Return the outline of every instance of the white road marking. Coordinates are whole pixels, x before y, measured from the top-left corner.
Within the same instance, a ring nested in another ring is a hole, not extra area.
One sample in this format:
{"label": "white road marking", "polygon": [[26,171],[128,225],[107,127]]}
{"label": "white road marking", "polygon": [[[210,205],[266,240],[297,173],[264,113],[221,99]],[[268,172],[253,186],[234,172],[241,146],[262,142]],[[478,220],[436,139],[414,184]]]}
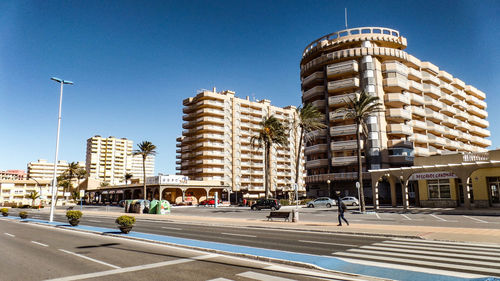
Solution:
{"label": "white road marking", "polygon": [[438,256],[449,255],[455,257],[460,257],[466,259],[476,259],[485,260],[498,261],[498,257],[490,257],[479,255],[478,256],[476,251],[475,253],[477,254],[469,254],[449,253],[437,252],[433,250],[432,251],[418,250],[414,249],[398,248],[392,248],[372,246],[362,246],[361,249],[368,249],[382,251],[385,253],[390,252],[397,252],[417,254],[423,254],[433,256]]}
{"label": "white road marking", "polygon": [[500,245],[489,244],[471,243],[463,243],[457,242],[443,241],[423,240],[418,240],[406,238],[395,238],[391,240],[395,240],[400,241],[417,242],[429,244],[444,244],[462,246],[475,246],[489,248],[487,249],[494,248],[500,248]]}
{"label": "white road marking", "polygon": [[345,244],[339,243],[323,242],[316,241],[302,240],[298,240],[299,242],[310,243],[318,244],[331,245],[341,246],[352,247],[357,247],[358,245]]}
{"label": "white road marking", "polygon": [[382,267],[389,268],[419,272],[434,274],[451,276],[455,277],[466,278],[478,278],[485,277],[484,275],[472,274],[460,272],[429,268],[419,267],[411,265],[412,266],[398,264],[370,261],[356,259],[339,257],[339,259],[347,262],[365,265]]}
{"label": "white road marking", "polygon": [[[420,246],[423,244],[416,242],[411,242],[393,241],[385,241],[382,243],[387,244],[391,244],[406,245],[416,245]],[[464,247],[461,249],[470,250],[474,250],[482,251],[486,250],[482,247]],[[457,246],[451,245],[440,245],[439,248],[447,248],[445,249],[452,248],[457,248]],[[498,252],[500,255],[500,249],[486,249],[490,252]]]}
{"label": "white road marking", "polygon": [[464,215],[463,217],[477,221],[483,223],[489,223],[486,221],[475,218]]}
{"label": "white road marking", "polygon": [[7,233],[3,233],[6,235],[11,237],[15,237],[15,235]]}
{"label": "white road marking", "polygon": [[116,269],[120,269],[120,267],[104,262],[99,260],[95,259],[82,255],[72,252],[63,249],[59,249],[59,250],[68,254],[74,255],[91,261],[105,265]]}
{"label": "white road marking", "polygon": [[171,230],[183,230],[181,228],[169,227],[162,227],[160,228]]}
{"label": "white road marking", "polygon": [[335,272],[330,273],[326,273],[313,271],[296,267],[287,266],[279,265],[273,265],[263,268],[270,271],[287,273],[300,274],[311,277],[315,277],[323,279],[333,280],[356,281],[364,281],[367,279],[362,278],[350,277],[346,275],[335,275]]}
{"label": "white road marking", "polygon": [[412,220],[412,219],[405,215],[406,214],[400,214],[408,220]]}
{"label": "white road marking", "polygon": [[[432,257],[428,256],[428,253],[423,254],[411,253],[412,254],[404,253],[400,253],[394,252],[384,251],[384,256],[392,256],[405,258],[412,259],[421,259],[435,261],[439,261],[455,263],[464,263],[477,265],[482,266],[488,266],[495,267],[499,266],[498,261],[494,262],[479,261],[473,260],[465,260],[461,258],[460,259],[447,257]],[[354,252],[363,254],[367,254],[380,255],[381,252],[378,250],[354,249],[349,249],[348,252]],[[455,255],[447,255],[453,257]]]}
{"label": "white road marking", "polygon": [[212,255],[205,255],[189,259],[189,258],[180,259],[150,264],[136,266],[124,268],[115,269],[111,270],[92,273],[78,275],[59,278],[47,280],[48,281],[66,281],[87,279],[94,278],[111,275],[137,271],[173,265],[195,261],[195,260],[208,258],[207,256],[214,256]]}
{"label": "white road marking", "polygon": [[227,235],[237,236],[248,237],[256,237],[258,236],[252,235],[243,234],[229,233],[222,233],[220,234]]}
{"label": "white road marking", "polygon": [[247,272],[236,274],[238,276],[244,277],[246,278],[264,281],[291,281],[295,279],[292,279],[284,278],[270,275],[258,273],[250,271],[247,271]]}
{"label": "white road marking", "polygon": [[378,219],[382,219],[381,218],[378,213],[375,213],[375,215],[376,215]]}
{"label": "white road marking", "polygon": [[444,219],[436,216],[437,215],[431,214],[429,215],[431,216],[442,221],[448,221]]}
{"label": "white road marking", "polygon": [[442,263],[434,261],[424,261],[412,259],[395,258],[377,255],[371,255],[361,254],[342,252],[338,252],[334,255],[350,257],[370,259],[391,262],[389,263],[396,262],[405,263],[417,265],[439,267],[453,269],[459,271],[467,270],[472,271],[483,272],[497,275],[500,274],[500,269],[487,268],[483,267],[461,265],[446,263]]}
{"label": "white road marking", "polygon": [[[424,246],[399,245],[395,244],[390,244],[376,243],[372,245],[379,246],[384,246],[390,248],[390,247],[395,248],[405,248],[412,249],[429,250],[437,252],[450,252],[459,253],[478,254],[477,250],[472,250],[470,251],[462,249],[439,249],[434,245],[428,245],[428,247]],[[484,249],[480,249],[482,250],[481,255],[496,256],[500,257],[500,253],[493,253],[485,252]]]}
{"label": "white road marking", "polygon": [[224,278],[220,277],[222,278],[218,278],[207,280],[208,281],[233,281],[232,279],[228,279]]}
{"label": "white road marking", "polygon": [[45,244],[35,241],[30,241],[33,243],[41,246],[48,247],[48,246],[49,245]]}
{"label": "white road marking", "polygon": [[95,220],[87,220],[90,222],[95,222],[99,223],[103,221]]}

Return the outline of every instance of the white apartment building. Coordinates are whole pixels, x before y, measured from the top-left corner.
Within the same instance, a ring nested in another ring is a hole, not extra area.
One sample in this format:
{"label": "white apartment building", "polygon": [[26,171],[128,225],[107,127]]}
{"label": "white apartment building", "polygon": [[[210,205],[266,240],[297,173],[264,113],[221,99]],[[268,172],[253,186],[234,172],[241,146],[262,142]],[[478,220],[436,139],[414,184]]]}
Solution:
{"label": "white apartment building", "polygon": [[[292,106],[282,108],[271,105],[269,100],[251,101],[248,97],[244,99],[236,97],[234,92],[230,91],[217,92],[205,90],[196,95],[183,101],[184,109],[182,137],[177,138],[177,154],[178,174],[188,177],[192,180],[219,180],[222,185],[231,186],[233,191],[248,198],[255,198],[264,196],[264,149],[251,146],[250,140],[252,136],[258,135],[259,125],[263,118],[272,115],[284,122],[290,122],[296,118],[296,108]],[[272,181],[270,189],[273,195],[283,195],[290,191],[295,181],[295,163],[296,155],[295,150],[298,144],[298,135],[294,132],[289,135],[289,146],[285,147],[273,146],[272,151],[270,177]],[[303,183],[304,167],[302,158],[299,170],[299,190],[302,193],[306,191]]]}
{"label": "white apartment building", "polygon": [[[133,174],[133,178],[143,179],[142,156],[133,156],[133,141],[125,138],[116,138],[111,136],[106,138],[97,135],[87,140],[86,164],[85,168],[89,177],[104,182],[114,185],[125,183],[125,173]],[[149,156],[146,161],[146,176],[154,176],[154,156]]]}
{"label": "white apartment building", "polygon": [[[40,195],[42,195],[41,198],[35,200],[35,206],[41,203],[45,205],[49,202],[51,187],[52,189],[52,179],[37,179],[38,183],[32,179],[27,180],[0,180],[0,205],[4,205],[7,203],[13,203],[19,205],[30,205],[33,203],[31,199],[28,198],[28,195],[33,192],[36,192]],[[63,188],[59,186],[58,191],[58,197],[61,198],[63,197]],[[62,205],[62,200],[59,200],[58,203]]]}
{"label": "white apartment building", "polygon": [[[27,179],[33,178],[37,180],[52,180],[54,171],[54,163],[50,163],[44,159],[40,159],[35,162],[29,162],[27,166]],[[59,176],[67,170],[69,165],[66,160],[58,160],[56,175]],[[85,169],[85,163],[82,161],[78,161],[78,166]]]}

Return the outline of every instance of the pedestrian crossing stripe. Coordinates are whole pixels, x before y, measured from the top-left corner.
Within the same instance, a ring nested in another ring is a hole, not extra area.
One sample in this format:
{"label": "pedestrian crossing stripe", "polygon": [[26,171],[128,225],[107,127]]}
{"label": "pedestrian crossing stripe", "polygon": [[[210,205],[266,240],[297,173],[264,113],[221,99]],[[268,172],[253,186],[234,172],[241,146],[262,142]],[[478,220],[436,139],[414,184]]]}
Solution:
{"label": "pedestrian crossing stripe", "polygon": [[500,249],[500,245],[490,244],[469,243],[454,242],[448,241],[444,241],[424,240],[419,240],[404,238],[395,238],[391,240],[394,241],[402,241],[413,242],[417,241],[424,244],[440,244],[440,245],[444,244],[448,245],[465,246],[470,246],[483,247],[489,249],[493,248],[497,248]]}
{"label": "pedestrian crossing stripe", "polygon": [[[408,253],[423,254],[431,256],[442,256],[446,254],[446,253],[439,252],[435,251],[434,252],[424,251],[412,249],[396,248],[392,248],[373,246],[363,246],[359,248],[373,250],[381,250],[386,252],[390,251],[391,252],[397,252]],[[497,257],[493,257],[481,256],[476,254],[474,255],[460,254],[456,253],[458,254],[453,254],[454,257],[458,257],[466,259],[473,259],[486,260],[497,261],[500,259]]]}
{"label": "pedestrian crossing stripe", "polygon": [[[460,245],[463,246],[465,249],[470,250],[476,250],[480,251],[487,250],[491,252],[496,252],[500,253],[500,249],[493,249],[482,247],[476,247],[465,245]],[[393,241],[384,241],[384,243],[396,244],[411,245],[422,245],[422,243],[416,242],[411,242]],[[455,248],[458,246],[450,245],[439,245],[440,248]]]}
{"label": "pedestrian crossing stripe", "polygon": [[[477,254],[478,252],[477,250],[475,251],[459,249],[440,249],[436,248],[437,246],[430,247],[424,246],[403,245],[395,244],[385,244],[385,242],[383,243],[375,243],[372,245],[379,246],[385,246],[398,248],[411,249],[429,250],[435,252],[439,251],[440,252],[461,253]],[[482,255],[492,256],[496,256],[500,257],[500,253],[490,253],[483,250],[482,249],[481,254]]]}

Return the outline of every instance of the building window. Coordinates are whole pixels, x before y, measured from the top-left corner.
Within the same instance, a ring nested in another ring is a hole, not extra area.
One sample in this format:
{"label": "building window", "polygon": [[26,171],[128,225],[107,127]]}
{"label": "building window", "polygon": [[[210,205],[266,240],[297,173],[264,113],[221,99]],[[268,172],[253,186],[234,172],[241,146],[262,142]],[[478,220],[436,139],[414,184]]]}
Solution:
{"label": "building window", "polygon": [[449,179],[439,179],[435,180],[428,180],[428,185],[429,199],[449,199],[451,198],[450,187]]}

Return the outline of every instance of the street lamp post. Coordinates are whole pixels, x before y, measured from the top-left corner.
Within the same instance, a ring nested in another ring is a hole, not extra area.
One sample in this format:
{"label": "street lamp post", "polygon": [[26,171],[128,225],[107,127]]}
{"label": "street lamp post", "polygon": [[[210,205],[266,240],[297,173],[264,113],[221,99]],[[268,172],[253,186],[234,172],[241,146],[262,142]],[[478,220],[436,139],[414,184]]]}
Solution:
{"label": "street lamp post", "polygon": [[62,105],[63,89],[63,85],[66,84],[73,85],[73,82],[53,77],[52,76],[51,80],[55,81],[59,83],[60,83],[60,98],[59,102],[58,121],[57,133],[56,142],[55,159],[54,164],[54,169],[52,186],[51,195],[51,205],[49,221],[53,222],[55,203],[55,202],[57,198],[57,165],[58,157],[59,139],[60,133],[61,113]]}
{"label": "street lamp post", "polygon": [[328,188],[328,197],[331,198],[330,184],[331,182],[328,178],[327,182]]}

